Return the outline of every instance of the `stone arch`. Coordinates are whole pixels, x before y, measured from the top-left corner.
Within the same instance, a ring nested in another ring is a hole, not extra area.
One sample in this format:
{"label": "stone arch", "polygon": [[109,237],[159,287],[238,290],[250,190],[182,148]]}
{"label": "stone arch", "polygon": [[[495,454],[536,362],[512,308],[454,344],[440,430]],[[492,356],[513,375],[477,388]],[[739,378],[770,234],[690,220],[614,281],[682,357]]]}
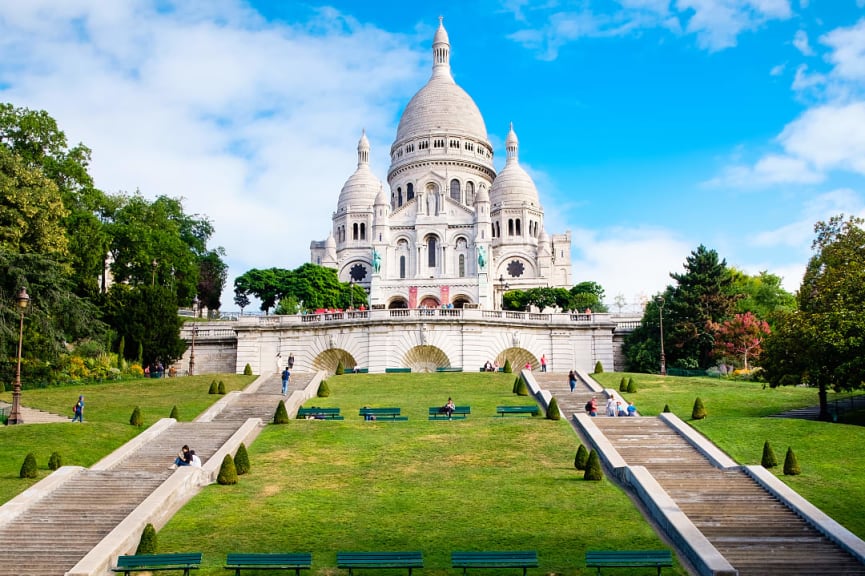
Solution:
{"label": "stone arch", "polygon": [[529,351],[520,347],[511,347],[500,352],[496,358],[499,366],[504,367],[506,360],[509,360],[514,374],[523,369],[526,363],[530,363],[532,370],[539,369],[540,365],[539,360]]}
{"label": "stone arch", "polygon": [[388,303],[388,309],[404,309],[408,308],[408,301],[401,296],[394,296]]}
{"label": "stone arch", "polygon": [[451,300],[454,308],[460,308],[458,309],[464,308],[465,305],[471,303],[471,299],[469,296],[462,294],[454,295]]}
{"label": "stone arch", "polygon": [[437,308],[441,305],[440,301],[437,297],[430,295],[424,295],[421,299],[418,305],[419,308]]}
{"label": "stone arch", "polygon": [[403,357],[403,366],[412,368],[412,372],[435,372],[438,367],[450,367],[450,361],[446,353],[436,346],[426,345],[418,345],[408,350]]}
{"label": "stone arch", "polygon": [[334,374],[340,361],[341,361],[346,372],[353,370],[357,363],[354,357],[347,350],[336,348],[329,348],[319,353],[312,361],[312,367],[316,370],[321,370],[325,371],[329,374]]}

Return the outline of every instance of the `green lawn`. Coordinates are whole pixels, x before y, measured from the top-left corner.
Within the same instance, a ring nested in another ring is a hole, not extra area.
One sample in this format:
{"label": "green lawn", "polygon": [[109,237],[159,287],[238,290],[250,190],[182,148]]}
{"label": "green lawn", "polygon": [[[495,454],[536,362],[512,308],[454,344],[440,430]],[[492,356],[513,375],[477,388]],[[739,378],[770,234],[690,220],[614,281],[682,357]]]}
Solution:
{"label": "green lawn", "polygon": [[[47,467],[50,454],[56,450],[61,456],[64,465],[90,466],[160,419],[169,416],[173,406],[177,405],[181,421],[190,421],[222,396],[208,394],[210,382],[215,378],[224,380],[227,391],[242,389],[252,381],[255,377],[238,375],[209,375],[178,378],[140,379],[118,383],[108,383],[26,390],[22,391],[22,405],[71,417],[73,407],[80,393],[85,396],[84,424],[63,423],[13,426],[0,426],[0,504],[4,503],[50,473]],[[39,468],[39,478],[30,480],[19,478],[20,469],[27,452],[34,452]],[[141,429],[129,426],[129,420],[135,406],[140,406],[146,424]],[[0,399],[11,403],[11,392],[0,393]]]}

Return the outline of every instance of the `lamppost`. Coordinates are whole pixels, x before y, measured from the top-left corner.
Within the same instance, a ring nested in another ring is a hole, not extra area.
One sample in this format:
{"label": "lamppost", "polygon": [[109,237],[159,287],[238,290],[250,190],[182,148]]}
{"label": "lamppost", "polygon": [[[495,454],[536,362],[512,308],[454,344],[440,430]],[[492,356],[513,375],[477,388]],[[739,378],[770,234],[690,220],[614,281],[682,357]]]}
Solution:
{"label": "lamppost", "polygon": [[354,280],[350,279],[349,283],[350,291],[350,309],[352,310],[354,309],[353,302],[353,294]]}
{"label": "lamppost", "polygon": [[23,420],[20,410],[21,382],[20,376],[21,368],[23,333],[23,324],[24,312],[28,305],[30,300],[25,288],[21,288],[16,298],[19,307],[20,317],[19,335],[18,346],[16,376],[13,388],[13,397],[12,410],[7,420],[7,424],[23,424]]}
{"label": "lamppost", "polygon": [[664,296],[658,295],[656,298],[656,302],[659,310],[660,332],[660,375],[665,376],[666,374],[666,365],[664,347],[663,320],[663,309],[665,302]]}
{"label": "lamppost", "polygon": [[199,301],[197,297],[192,300],[193,317],[192,334],[191,343],[189,365],[188,373],[190,377],[194,375],[195,357],[195,340],[198,329],[198,324],[196,320],[197,312]]}
{"label": "lamppost", "polygon": [[157,270],[158,264],[156,260],[154,259],[151,264],[152,266],[152,286],[155,286],[155,275]]}
{"label": "lamppost", "polygon": [[501,292],[501,298],[500,309],[504,311],[504,293],[510,288],[508,283],[501,274],[499,279]]}

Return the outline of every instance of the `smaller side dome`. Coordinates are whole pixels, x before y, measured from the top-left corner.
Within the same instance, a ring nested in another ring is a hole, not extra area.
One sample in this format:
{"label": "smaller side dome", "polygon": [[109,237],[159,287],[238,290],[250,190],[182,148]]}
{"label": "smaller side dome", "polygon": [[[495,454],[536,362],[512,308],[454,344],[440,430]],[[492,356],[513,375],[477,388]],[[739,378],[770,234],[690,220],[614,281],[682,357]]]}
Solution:
{"label": "smaller side dome", "polygon": [[479,185],[475,200],[475,204],[482,203],[489,203],[490,200],[489,192],[486,185]]}
{"label": "smaller side dome", "polygon": [[325,247],[328,249],[332,248],[335,249],[336,247],[336,242],[333,235],[332,231],[331,231],[328,236],[325,242]]}
{"label": "smaller side dome", "polygon": [[518,139],[511,123],[510,130],[506,139],[506,149],[507,157],[505,166],[495,179],[490,192],[490,198],[495,208],[507,206],[521,206],[525,204],[540,208],[538,193],[534,182],[525,170],[520,166],[518,157],[519,145]]}
{"label": "smaller side dome", "polygon": [[375,199],[374,206],[385,206],[389,204],[389,201],[387,195],[383,186],[380,187],[379,191]]}
{"label": "smaller side dome", "polygon": [[377,192],[382,188],[382,183],[372,172],[369,166],[369,160],[370,146],[364,130],[357,146],[358,163],[356,171],[348,179],[343,186],[338,201],[337,211],[341,212],[351,207],[372,207]]}

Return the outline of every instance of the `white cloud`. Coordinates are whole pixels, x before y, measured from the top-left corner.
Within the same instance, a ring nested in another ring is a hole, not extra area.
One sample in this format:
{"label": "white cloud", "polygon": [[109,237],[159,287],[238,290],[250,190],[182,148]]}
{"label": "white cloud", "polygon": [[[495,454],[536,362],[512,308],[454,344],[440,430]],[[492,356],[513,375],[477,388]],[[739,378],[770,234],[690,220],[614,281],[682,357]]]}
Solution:
{"label": "white cloud", "polygon": [[700,46],[711,51],[716,51],[735,46],[739,34],[745,31],[754,30],[770,20],[779,19],[787,19],[792,15],[788,0],[677,0],[676,7],[681,12],[692,11],[686,27],[687,32],[696,34]]}
{"label": "white cloud", "polygon": [[826,58],[834,65],[833,74],[843,79],[865,82],[865,17],[853,26],[848,28],[838,28],[821,37],[820,41],[834,50]]}
{"label": "white cloud", "polygon": [[786,63],[781,63],[771,68],[770,73],[771,76],[779,76],[783,74],[786,68]]}
{"label": "white cloud", "polygon": [[803,204],[796,220],[775,229],[761,232],[755,235],[751,242],[754,246],[769,247],[784,247],[797,249],[801,252],[807,252],[810,248],[814,232],[814,225],[818,220],[826,221],[832,216],[839,214],[865,215],[865,198],[850,188],[840,188],[817,195]]}
{"label": "white cloud", "polygon": [[823,74],[817,73],[808,73],[808,68],[807,64],[802,64],[797,67],[794,79],[792,85],[792,90],[799,92],[821,87],[826,84],[826,78]]}
{"label": "white cloud", "polygon": [[814,54],[814,50],[810,47],[807,32],[803,30],[799,30],[794,34],[793,44],[803,55],[810,56]]}
{"label": "white cloud", "polygon": [[787,154],[805,161],[822,171],[829,170],[845,170],[865,174],[865,102],[858,102],[847,105],[826,105],[809,109],[794,121],[787,125],[777,139]]}

